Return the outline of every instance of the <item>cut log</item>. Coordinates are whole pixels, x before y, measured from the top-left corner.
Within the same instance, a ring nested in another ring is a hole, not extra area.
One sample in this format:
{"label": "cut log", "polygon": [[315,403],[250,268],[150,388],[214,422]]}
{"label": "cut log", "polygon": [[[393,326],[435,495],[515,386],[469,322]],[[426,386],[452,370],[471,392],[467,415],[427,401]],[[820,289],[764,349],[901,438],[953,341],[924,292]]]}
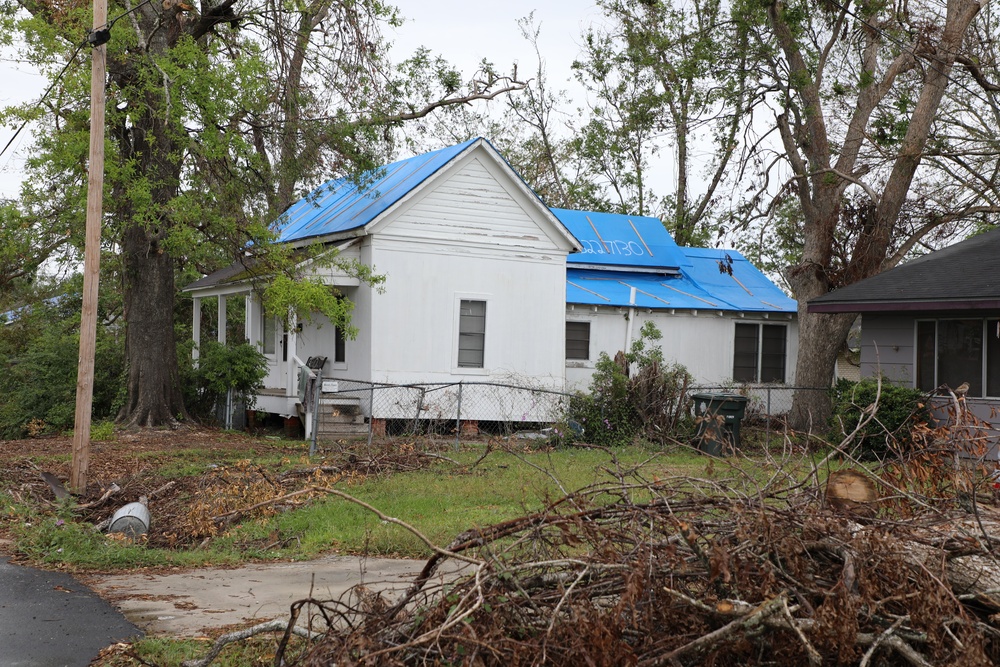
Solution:
{"label": "cut log", "polygon": [[877,508],[878,494],[876,487],[867,475],[851,469],[845,469],[832,472],[828,477],[826,489],[826,502],[831,508],[852,514],[864,516],[870,516],[874,514]]}

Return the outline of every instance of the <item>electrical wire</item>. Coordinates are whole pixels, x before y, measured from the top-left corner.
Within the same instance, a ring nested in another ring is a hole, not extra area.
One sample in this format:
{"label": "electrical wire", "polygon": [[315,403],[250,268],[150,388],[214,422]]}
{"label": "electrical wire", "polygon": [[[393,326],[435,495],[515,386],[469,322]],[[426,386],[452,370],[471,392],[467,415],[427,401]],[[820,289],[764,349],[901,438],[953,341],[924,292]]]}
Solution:
{"label": "electrical wire", "polygon": [[[89,44],[87,40],[83,40],[77,47],[55,79],[51,83],[35,106],[43,103],[56,84],[60,82],[70,66],[74,63],[76,57],[85,45]],[[25,128],[29,121],[25,120],[0,152],[0,157],[7,151],[19,135]]]}
{"label": "electrical wire", "polygon": [[[90,42],[91,35],[104,31],[108,33],[117,21],[126,16],[136,11],[143,6],[152,2],[154,0],[144,0],[135,7],[124,12],[105,24],[101,28],[96,28],[88,32],[88,38],[84,40],[79,44],[62,69],[45,91],[35,106],[41,105],[46,99],[55,86],[59,83],[83,47],[94,42]],[[3,156],[27,125],[29,121],[25,120],[0,152],[0,156]],[[107,39],[95,45],[96,46],[105,43]]]}

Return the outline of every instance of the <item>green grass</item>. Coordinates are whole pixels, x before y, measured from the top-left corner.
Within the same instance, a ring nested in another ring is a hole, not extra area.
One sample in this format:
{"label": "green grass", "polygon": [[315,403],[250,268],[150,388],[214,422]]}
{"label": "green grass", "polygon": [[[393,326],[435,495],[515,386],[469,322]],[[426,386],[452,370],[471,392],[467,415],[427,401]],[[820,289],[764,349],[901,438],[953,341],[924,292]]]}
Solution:
{"label": "green grass", "polygon": [[[435,544],[446,547],[460,532],[508,520],[540,509],[569,492],[598,484],[609,484],[636,467],[626,482],[681,476],[711,480],[740,479],[751,484],[767,480],[773,471],[763,459],[714,460],[680,446],[664,452],[644,445],[614,449],[615,462],[606,450],[561,447],[550,451],[513,453],[495,450],[475,466],[483,451],[480,444],[444,453],[459,464],[439,459],[424,469],[344,480],[334,487],[417,529]],[[35,561],[84,569],[117,569],[170,565],[234,564],[253,560],[306,559],[330,552],[425,558],[431,551],[415,534],[346,499],[330,496],[269,518],[246,520],[199,548],[168,550],[115,541],[93,530],[91,525],[75,521],[69,507],[53,512],[33,507],[16,506],[0,495],[0,511],[9,518],[20,551]],[[297,450],[289,458],[288,443],[261,439],[245,451],[185,450],[182,459],[161,452],[148,458],[164,479],[203,473],[209,464],[225,464],[248,458],[273,471],[304,464]],[[798,474],[808,471],[808,461],[802,461]],[[726,493],[728,481],[712,492]],[[304,455],[309,445],[298,443]]]}

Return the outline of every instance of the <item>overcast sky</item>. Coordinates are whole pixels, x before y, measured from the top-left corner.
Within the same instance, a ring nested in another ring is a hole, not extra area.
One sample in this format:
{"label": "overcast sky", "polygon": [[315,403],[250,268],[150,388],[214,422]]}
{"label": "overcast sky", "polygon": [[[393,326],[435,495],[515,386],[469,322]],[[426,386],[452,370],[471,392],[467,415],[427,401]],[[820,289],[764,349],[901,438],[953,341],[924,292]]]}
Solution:
{"label": "overcast sky", "polygon": [[[396,59],[400,60],[421,45],[441,55],[461,69],[467,79],[473,74],[476,66],[484,57],[504,72],[516,61],[522,65],[519,74],[523,77],[535,71],[536,57],[529,43],[522,38],[517,21],[534,11],[535,21],[541,28],[539,43],[552,87],[558,89],[570,88],[570,65],[579,52],[580,36],[587,25],[601,15],[593,3],[586,0],[549,0],[543,4],[535,0],[506,0],[494,3],[471,2],[467,0],[400,0],[395,3],[406,20],[404,26],[387,35],[395,44]],[[0,53],[0,107],[40,98],[46,83],[26,65],[15,60],[8,50]],[[31,140],[26,130],[0,158],[0,198],[16,196],[27,147]],[[0,126],[0,149],[14,136],[16,127]]]}

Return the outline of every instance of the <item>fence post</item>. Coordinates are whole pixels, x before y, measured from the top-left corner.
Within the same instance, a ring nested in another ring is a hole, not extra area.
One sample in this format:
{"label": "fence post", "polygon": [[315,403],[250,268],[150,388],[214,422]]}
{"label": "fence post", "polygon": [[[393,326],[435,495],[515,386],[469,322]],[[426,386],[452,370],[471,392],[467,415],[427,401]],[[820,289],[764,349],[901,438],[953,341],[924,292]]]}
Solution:
{"label": "fence post", "polygon": [[368,418],[369,424],[367,447],[370,449],[373,437],[374,413],[374,383],[371,383],[369,390],[370,395],[369,404],[369,414]]}
{"label": "fence post", "polygon": [[321,372],[317,371],[316,377],[313,380],[313,397],[312,434],[310,445],[309,456],[313,458],[316,454],[318,434],[320,397],[322,386],[322,379]]}
{"label": "fence post", "polygon": [[411,433],[416,436],[419,422],[419,417],[422,410],[422,403],[424,395],[426,390],[423,387],[419,388],[420,392],[417,403],[416,412],[414,417],[414,421],[411,429]]}
{"label": "fence post", "polygon": [[766,445],[769,449],[770,445],[770,433],[771,411],[771,392],[772,388],[769,385],[767,388],[767,408],[766,431]]}
{"label": "fence post", "polygon": [[460,447],[461,419],[461,411],[463,387],[463,383],[461,380],[458,385],[457,413],[456,414],[456,438],[454,447],[455,451],[458,451]]}

